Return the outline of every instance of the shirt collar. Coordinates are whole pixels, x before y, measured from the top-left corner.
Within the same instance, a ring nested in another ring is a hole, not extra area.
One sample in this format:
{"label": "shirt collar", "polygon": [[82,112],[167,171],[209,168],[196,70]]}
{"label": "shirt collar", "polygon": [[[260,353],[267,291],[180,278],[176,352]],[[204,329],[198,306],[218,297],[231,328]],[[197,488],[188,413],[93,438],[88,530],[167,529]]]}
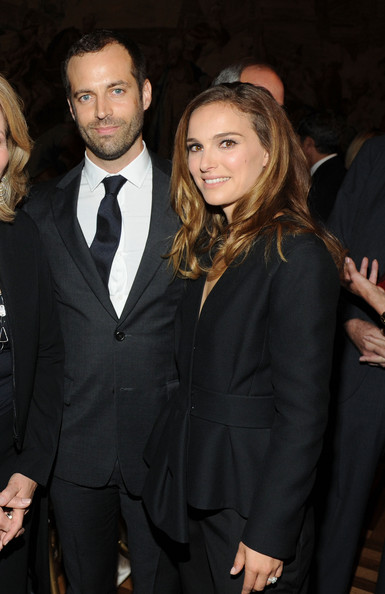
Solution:
{"label": "shirt collar", "polygon": [[310,173],[312,176],[318,168],[324,163],[330,159],[338,155],[336,154],[338,153],[333,153],[321,159],[311,166]]}
{"label": "shirt collar", "polygon": [[[136,187],[141,187],[144,181],[151,163],[151,159],[147,148],[143,140],[143,150],[136,158],[120,171],[117,173],[123,176]],[[111,175],[91,161],[85,153],[84,174],[92,192],[99,185],[106,176]]]}

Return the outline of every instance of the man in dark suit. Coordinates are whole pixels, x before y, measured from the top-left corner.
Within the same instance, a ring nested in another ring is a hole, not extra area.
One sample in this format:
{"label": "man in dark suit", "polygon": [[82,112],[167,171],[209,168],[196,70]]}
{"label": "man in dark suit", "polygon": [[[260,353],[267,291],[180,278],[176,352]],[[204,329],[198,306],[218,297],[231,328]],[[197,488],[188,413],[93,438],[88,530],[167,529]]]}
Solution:
{"label": "man in dark suit", "polygon": [[300,137],[301,144],[309,165],[312,178],[311,188],[309,194],[309,207],[313,215],[325,223],[332,209],[339,189],[346,173],[343,161],[339,155],[340,147],[341,126],[335,116],[328,112],[312,112],[304,117],[300,122],[297,130]]}
{"label": "man in dark suit", "polygon": [[[70,110],[86,146],[85,160],[59,180],[47,182],[33,189],[26,208],[38,224],[50,258],[66,350],[65,379],[65,410],[51,493],[68,583],[67,594],[104,594],[115,592],[115,581],[119,520],[121,513],[127,525],[128,545],[136,594],[151,594],[157,581],[158,592],[173,592],[172,587],[156,579],[160,550],[143,509],[140,495],[146,471],[142,451],[159,410],[178,384],[174,362],[173,322],[181,284],[174,282],[164,257],[179,223],[168,205],[169,164],[148,153],[142,139],[143,116],[151,101],[151,86],[145,74],[144,58],[136,45],[122,35],[101,29],[86,35],[70,49],[64,69],[67,96]],[[161,576],[168,580],[171,575],[162,569]]]}
{"label": "man in dark suit", "polygon": [[[348,594],[361,531],[369,495],[378,462],[385,446],[385,360],[376,350],[376,345],[365,337],[383,338],[380,321],[374,311],[361,300],[346,292],[341,303],[342,322],[345,332],[336,349],[335,377],[331,387],[334,394],[330,428],[332,440],[323,458],[323,465],[318,487],[314,494],[322,500],[323,514],[321,518],[320,532],[316,554],[316,566],[310,590],[311,594]],[[349,254],[359,266],[364,255],[371,259],[377,258],[380,265],[380,277],[385,271],[385,247],[384,232],[385,210],[385,136],[368,140],[358,154],[348,172],[338,195],[334,209],[328,223],[331,228],[349,250]]]}

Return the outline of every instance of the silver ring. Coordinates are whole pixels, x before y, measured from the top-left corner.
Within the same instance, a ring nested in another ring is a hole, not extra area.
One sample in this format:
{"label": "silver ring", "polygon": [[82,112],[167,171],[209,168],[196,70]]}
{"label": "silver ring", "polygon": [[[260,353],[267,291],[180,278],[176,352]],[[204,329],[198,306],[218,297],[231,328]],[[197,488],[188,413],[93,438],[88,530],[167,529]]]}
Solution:
{"label": "silver ring", "polygon": [[267,579],[267,583],[268,582],[272,584],[275,584],[278,580],[278,578],[274,576],[275,577],[270,577]]}

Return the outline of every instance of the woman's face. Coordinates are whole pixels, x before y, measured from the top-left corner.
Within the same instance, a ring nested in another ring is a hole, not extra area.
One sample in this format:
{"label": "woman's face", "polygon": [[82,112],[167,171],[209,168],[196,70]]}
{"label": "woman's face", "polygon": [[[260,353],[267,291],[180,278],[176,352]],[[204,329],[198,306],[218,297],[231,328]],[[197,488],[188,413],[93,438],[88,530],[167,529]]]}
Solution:
{"label": "woman's face", "polygon": [[268,152],[263,148],[248,116],[235,109],[229,104],[218,102],[197,108],[191,115],[187,134],[188,162],[190,172],[205,201],[209,204],[221,207],[230,223],[235,204],[252,188],[269,158]]}
{"label": "woman's face", "polygon": [[5,119],[3,114],[0,109],[0,178],[2,177],[9,160],[8,146],[7,139],[7,132]]}

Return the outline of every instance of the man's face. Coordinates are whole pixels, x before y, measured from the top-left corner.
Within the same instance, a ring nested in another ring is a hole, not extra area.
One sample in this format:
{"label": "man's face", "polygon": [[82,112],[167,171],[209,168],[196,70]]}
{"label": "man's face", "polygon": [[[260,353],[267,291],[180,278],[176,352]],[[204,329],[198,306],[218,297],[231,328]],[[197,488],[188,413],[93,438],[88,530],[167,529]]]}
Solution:
{"label": "man's face", "polygon": [[140,154],[142,147],[142,132],[144,113],[151,103],[151,85],[147,79],[140,94],[137,82],[132,73],[132,60],[126,49],[117,43],[106,45],[101,51],[72,57],[69,62],[67,72],[71,90],[71,96],[69,102],[71,112],[85,144],[88,157],[96,164],[112,173],[120,170]]}
{"label": "man's face", "polygon": [[276,73],[269,69],[256,66],[248,66],[241,72],[240,82],[250,83],[256,86],[260,86],[267,89],[277,101],[279,105],[284,105],[284,87],[282,82]]}

